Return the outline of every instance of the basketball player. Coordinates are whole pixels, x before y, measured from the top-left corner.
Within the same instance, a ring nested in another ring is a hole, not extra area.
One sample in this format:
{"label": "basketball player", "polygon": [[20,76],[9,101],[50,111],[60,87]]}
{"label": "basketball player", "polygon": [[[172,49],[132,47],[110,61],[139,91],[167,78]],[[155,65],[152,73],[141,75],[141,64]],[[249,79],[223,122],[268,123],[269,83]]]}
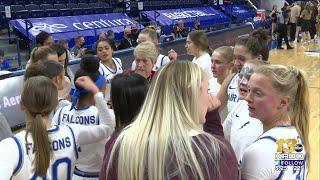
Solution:
{"label": "basketball player", "polygon": [[111,81],[116,74],[119,74],[123,72],[121,59],[117,58],[114,58],[113,55],[113,51],[110,40],[106,39],[104,39],[98,41],[96,51],[98,56],[100,60],[100,66],[99,71],[102,76],[104,76],[107,82],[107,90],[105,93],[105,97],[108,102],[110,99],[110,85]]}
{"label": "basketball player", "polygon": [[[103,114],[101,118],[101,124],[96,126],[83,126],[75,124],[70,125],[54,126],[51,125],[51,119],[49,115],[58,103],[58,92],[56,87],[53,82],[49,78],[42,76],[30,77],[25,81],[23,91],[21,97],[21,108],[25,113],[26,129],[18,133],[14,136],[6,139],[0,142],[0,171],[1,179],[66,179],[71,179],[73,173],[75,161],[78,159],[78,147],[87,144],[96,142],[106,138],[108,134],[112,131],[112,125],[109,114]],[[104,102],[103,95],[88,77],[82,77],[77,79],[76,84],[80,87],[84,88],[93,94],[98,108],[100,110],[107,108]]]}
{"label": "basketball player", "polygon": [[302,180],[306,179],[308,168],[309,155],[310,149],[308,137],[309,131],[309,107],[308,88],[305,79],[300,70],[294,67],[290,67],[279,65],[269,65],[261,67],[254,72],[250,79],[248,84],[249,90],[246,100],[248,103],[250,117],[259,119],[263,125],[263,134],[252,144],[246,149],[243,155],[243,159],[241,171],[242,179],[280,179],[284,180],[293,179],[298,179]]}
{"label": "basketball player", "polygon": [[[63,107],[57,111],[53,119],[53,124],[57,125],[66,124],[80,124],[86,126],[99,125],[101,120],[101,113],[112,114],[112,119],[110,122],[111,127],[109,128],[113,130],[107,135],[110,136],[114,129],[115,125],[114,114],[112,110],[106,109],[99,109],[93,105],[95,104],[94,98],[94,94],[84,90],[80,87],[76,85],[76,90],[73,92],[72,103],[71,105]],[[73,179],[97,179],[98,177],[102,162],[104,151],[104,146],[106,142],[107,138],[98,142],[83,146],[80,149],[79,158],[76,164]],[[106,82],[104,76],[99,74],[99,59],[91,55],[84,55],[82,59],[81,58],[80,68],[75,74],[75,80],[84,76],[88,76],[91,80],[95,82],[96,86],[103,92],[105,91]]]}
{"label": "basketball player", "polygon": [[254,59],[258,59],[266,61],[268,60],[269,52],[267,44],[268,36],[267,32],[262,29],[257,29],[248,36],[238,38],[238,39],[235,45],[234,52],[235,59],[234,62],[234,66],[236,73],[228,77],[223,83],[217,96],[221,102],[221,110],[226,104],[230,113],[234,106],[238,103],[239,99],[238,83],[239,79],[239,73],[243,66],[246,61]]}
{"label": "basketball player", "polygon": [[251,144],[263,133],[263,129],[262,124],[258,119],[253,118],[249,116],[248,105],[244,98],[248,95],[248,90],[247,83],[254,71],[260,66],[266,64],[265,61],[257,60],[248,60],[244,65],[242,69],[239,74],[239,89],[240,99],[239,101],[228,115],[226,119],[223,124],[223,128],[225,136],[225,138],[229,141],[233,148],[237,158],[238,164],[241,164],[241,161],[244,150]]}
{"label": "basketball player", "polygon": [[[25,73],[24,76],[24,80],[26,80],[31,77],[38,76],[44,76],[50,78],[56,86],[58,90],[59,91],[63,90],[66,86],[66,85],[69,80],[65,75],[65,72],[63,67],[60,63],[56,61],[47,60],[45,61],[40,61],[36,64],[32,64],[27,68]],[[57,111],[56,110],[62,107],[66,106],[70,104],[70,101],[67,100],[62,97],[58,97],[59,105],[54,109],[53,114]]]}

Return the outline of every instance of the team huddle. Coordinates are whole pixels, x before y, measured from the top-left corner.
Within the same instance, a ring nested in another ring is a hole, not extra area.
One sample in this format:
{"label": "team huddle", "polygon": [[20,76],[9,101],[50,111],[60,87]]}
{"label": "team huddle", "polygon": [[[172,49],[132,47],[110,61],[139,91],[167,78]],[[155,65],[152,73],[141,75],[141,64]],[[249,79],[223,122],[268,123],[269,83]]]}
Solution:
{"label": "team huddle", "polygon": [[81,58],[80,67],[74,74],[67,70],[64,62],[50,58],[54,48],[44,47],[34,51],[44,51],[43,55],[37,59],[37,53],[33,56],[24,75],[24,82],[21,98],[21,109],[25,115],[26,128],[13,136],[0,141],[0,179],[161,179],[297,179],[306,179],[308,168],[309,149],[308,132],[309,124],[308,89],[305,78],[298,68],[269,64],[268,34],[263,30],[258,28],[248,36],[239,37],[233,47],[225,46],[210,50],[208,39],[203,31],[193,31],[188,34],[185,46],[188,54],[195,57],[192,61],[176,59],[179,55],[171,49],[167,56],[159,53],[157,36],[154,30],[146,28],[138,36],[139,43],[134,50],[134,59],[131,70],[124,70],[120,59],[113,56],[112,44],[107,40],[98,40],[96,48],[97,55],[86,54]]}

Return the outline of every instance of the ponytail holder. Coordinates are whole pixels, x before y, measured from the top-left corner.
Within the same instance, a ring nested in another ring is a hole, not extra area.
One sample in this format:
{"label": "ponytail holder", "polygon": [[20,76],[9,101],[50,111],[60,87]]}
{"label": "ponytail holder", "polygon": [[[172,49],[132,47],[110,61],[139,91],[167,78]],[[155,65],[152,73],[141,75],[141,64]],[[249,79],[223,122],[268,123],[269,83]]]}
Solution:
{"label": "ponytail holder", "polygon": [[[76,103],[77,105],[78,100],[82,93],[83,94],[88,93],[88,91],[87,90],[82,88],[80,89],[79,89],[75,87],[70,90],[69,94],[72,95],[71,100],[71,105],[70,112],[74,107],[75,109]],[[106,80],[104,76],[100,75],[98,79],[95,81],[95,85],[99,88],[100,88],[106,84]]]}

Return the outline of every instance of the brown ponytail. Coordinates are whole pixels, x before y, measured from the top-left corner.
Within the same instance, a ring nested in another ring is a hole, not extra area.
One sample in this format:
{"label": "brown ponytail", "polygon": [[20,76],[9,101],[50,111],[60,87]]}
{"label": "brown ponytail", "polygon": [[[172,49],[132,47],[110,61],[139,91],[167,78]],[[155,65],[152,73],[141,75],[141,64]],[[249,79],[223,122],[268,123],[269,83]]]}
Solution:
{"label": "brown ponytail", "polygon": [[25,81],[21,97],[21,102],[26,109],[26,128],[27,132],[25,138],[27,141],[28,133],[31,133],[33,141],[35,154],[35,158],[33,162],[34,167],[34,171],[37,175],[41,176],[45,176],[50,165],[51,153],[51,145],[49,137],[47,132],[47,128],[46,123],[52,123],[47,121],[49,116],[53,109],[57,106],[58,102],[58,92],[56,87],[53,82],[49,78],[42,76],[29,77],[26,81]]}
{"label": "brown ponytail", "polygon": [[41,114],[37,114],[34,119],[33,121],[28,128],[28,132],[32,133],[32,137],[34,144],[35,153],[34,166],[34,172],[40,176],[45,176],[49,167],[50,163],[51,152],[50,145],[50,141],[48,136],[47,129],[43,122],[43,118]]}

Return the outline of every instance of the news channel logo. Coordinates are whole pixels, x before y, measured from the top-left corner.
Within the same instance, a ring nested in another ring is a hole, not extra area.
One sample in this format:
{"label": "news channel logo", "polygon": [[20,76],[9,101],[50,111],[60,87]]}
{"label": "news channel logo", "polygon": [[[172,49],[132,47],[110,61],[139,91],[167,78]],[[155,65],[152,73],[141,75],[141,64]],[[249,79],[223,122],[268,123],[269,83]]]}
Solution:
{"label": "news channel logo", "polygon": [[275,154],[275,162],[276,170],[282,171],[286,170],[291,166],[295,170],[299,170],[303,165],[304,167],[305,159],[305,153],[303,153],[303,145],[293,138],[287,138],[289,139],[281,138],[283,139],[279,139],[276,141],[277,147],[277,151]]}

